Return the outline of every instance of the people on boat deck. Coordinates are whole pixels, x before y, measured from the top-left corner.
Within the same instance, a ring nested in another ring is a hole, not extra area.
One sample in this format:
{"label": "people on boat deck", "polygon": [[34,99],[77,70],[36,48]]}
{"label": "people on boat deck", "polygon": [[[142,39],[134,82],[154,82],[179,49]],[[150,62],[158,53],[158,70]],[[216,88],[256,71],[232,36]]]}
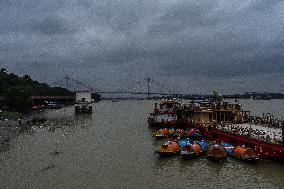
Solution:
{"label": "people on boat deck", "polygon": [[[258,129],[249,128],[240,126],[241,125],[226,124],[222,123],[216,126],[216,128],[220,130],[223,130],[227,132],[231,132],[238,135],[241,135],[257,139],[272,143],[281,143],[282,139],[282,132],[276,133],[272,131],[266,131]],[[211,128],[215,127],[211,124],[203,124],[206,129],[207,127],[207,129],[211,127]]]}
{"label": "people on boat deck", "polygon": [[278,118],[274,118],[274,116],[269,117],[266,115],[267,116],[259,117],[249,117],[246,119],[251,121],[250,122],[256,125],[264,125],[264,124],[268,126],[269,127],[281,128],[281,120]]}

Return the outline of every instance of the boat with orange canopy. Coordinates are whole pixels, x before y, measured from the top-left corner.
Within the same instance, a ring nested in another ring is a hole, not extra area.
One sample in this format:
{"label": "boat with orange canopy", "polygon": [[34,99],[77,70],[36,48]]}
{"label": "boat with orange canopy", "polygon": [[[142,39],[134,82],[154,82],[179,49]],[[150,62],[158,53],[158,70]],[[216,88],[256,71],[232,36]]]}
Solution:
{"label": "boat with orange canopy", "polygon": [[216,161],[220,161],[224,160],[227,154],[226,150],[225,150],[224,146],[214,143],[216,144],[213,144],[209,145],[208,149],[207,150],[207,156],[211,159]]}
{"label": "boat with orange canopy", "polygon": [[180,147],[177,142],[173,141],[168,141],[166,142],[162,145],[161,146],[158,150],[155,151],[156,154],[157,152],[160,156],[165,157],[171,156],[178,155],[180,151]]}
{"label": "boat with orange canopy", "polygon": [[197,143],[191,143],[193,144],[188,144],[185,146],[183,148],[180,153],[183,159],[190,159],[194,158],[198,156],[203,152],[201,146]]}
{"label": "boat with orange canopy", "polygon": [[232,157],[233,156],[239,159],[251,162],[253,162],[257,160],[259,160],[259,159],[255,151],[250,148],[243,146],[237,146],[233,149],[232,153]]}
{"label": "boat with orange canopy", "polygon": [[157,131],[153,133],[153,136],[157,139],[159,139],[166,138],[170,136],[174,133],[174,129],[172,128],[167,129],[169,128],[162,128]]}

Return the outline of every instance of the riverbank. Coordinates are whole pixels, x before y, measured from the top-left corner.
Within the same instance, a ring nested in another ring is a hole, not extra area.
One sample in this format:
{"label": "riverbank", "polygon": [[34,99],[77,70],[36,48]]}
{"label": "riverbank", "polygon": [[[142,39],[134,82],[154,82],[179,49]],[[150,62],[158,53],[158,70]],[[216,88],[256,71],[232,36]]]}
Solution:
{"label": "riverbank", "polygon": [[29,131],[32,126],[46,122],[46,118],[38,116],[37,114],[25,115],[15,112],[1,112],[0,115],[0,153],[1,151],[5,151],[8,149],[11,139],[18,136],[21,132]]}
{"label": "riverbank", "polygon": [[17,112],[13,112],[3,111],[5,112],[0,112],[0,152],[3,151],[5,151],[9,146],[10,139],[17,136],[21,129],[20,127],[20,123],[19,119],[22,118],[22,114],[21,114]]}
{"label": "riverbank", "polygon": [[9,120],[5,119],[7,120],[0,120],[0,152],[2,151],[6,151],[8,149],[10,140],[18,135],[21,129],[19,125],[18,121],[14,120]]}

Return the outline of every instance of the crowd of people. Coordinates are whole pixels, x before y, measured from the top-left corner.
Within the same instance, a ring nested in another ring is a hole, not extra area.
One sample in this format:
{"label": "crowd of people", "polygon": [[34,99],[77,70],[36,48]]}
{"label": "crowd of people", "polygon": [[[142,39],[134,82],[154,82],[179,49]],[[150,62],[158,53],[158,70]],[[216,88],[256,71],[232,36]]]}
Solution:
{"label": "crowd of people", "polygon": [[280,144],[282,143],[282,131],[278,129],[265,128],[261,129],[249,127],[246,126],[241,124],[221,124],[216,127],[220,130],[224,130],[224,131],[239,135],[246,136],[256,139],[264,141],[273,143]]}
{"label": "crowd of people", "polygon": [[274,118],[274,116],[268,116],[266,115],[262,117],[255,117],[253,116],[244,118],[249,122],[256,125],[265,125],[269,127],[281,128],[282,126],[282,122],[284,121],[282,121],[278,118]]}

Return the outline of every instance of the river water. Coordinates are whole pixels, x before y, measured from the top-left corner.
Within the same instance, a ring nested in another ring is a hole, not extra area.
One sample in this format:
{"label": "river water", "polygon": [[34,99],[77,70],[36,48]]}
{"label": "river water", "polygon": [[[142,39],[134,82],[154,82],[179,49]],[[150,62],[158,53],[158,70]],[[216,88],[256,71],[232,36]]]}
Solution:
{"label": "river water", "polygon": [[[152,132],[147,125],[148,112],[152,111],[155,101],[130,100],[116,102],[102,101],[93,105],[93,115],[74,116],[74,107],[68,107],[58,110],[49,110],[41,113],[48,121],[41,125],[37,125],[13,138],[9,142],[7,150],[0,152],[0,188],[208,188],[284,188],[284,164],[268,162],[260,162],[256,164],[249,164],[230,158],[223,163],[216,163],[209,160],[205,157],[189,161],[184,161],[178,157],[161,159],[153,151],[163,142],[152,139]],[[252,114],[262,115],[263,112],[272,112],[280,116],[284,115],[284,100],[259,101],[243,100],[244,109],[252,110]],[[49,130],[55,126],[54,132]],[[60,153],[55,153],[56,148]]]}

